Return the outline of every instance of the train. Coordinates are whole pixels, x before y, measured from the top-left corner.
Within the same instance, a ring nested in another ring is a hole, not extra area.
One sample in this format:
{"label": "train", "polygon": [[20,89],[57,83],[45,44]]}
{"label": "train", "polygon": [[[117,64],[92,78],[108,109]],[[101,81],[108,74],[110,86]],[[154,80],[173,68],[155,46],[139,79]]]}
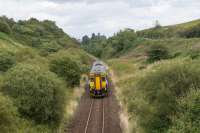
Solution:
{"label": "train", "polygon": [[103,97],[108,96],[109,92],[109,82],[108,71],[106,67],[103,62],[99,61],[95,61],[93,64],[89,74],[88,83],[89,93],[91,97]]}

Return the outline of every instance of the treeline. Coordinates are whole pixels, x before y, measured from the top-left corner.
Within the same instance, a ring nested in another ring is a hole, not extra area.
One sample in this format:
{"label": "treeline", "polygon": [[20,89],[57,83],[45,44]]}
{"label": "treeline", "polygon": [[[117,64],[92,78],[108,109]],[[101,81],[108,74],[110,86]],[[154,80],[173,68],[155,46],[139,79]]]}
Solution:
{"label": "treeline", "polygon": [[90,39],[87,35],[82,38],[82,42],[81,44],[82,48],[86,50],[88,52],[100,58],[115,57],[120,55],[125,52],[129,49],[136,46],[137,44],[141,39],[138,39],[135,31],[131,29],[126,29],[123,31],[121,31],[115,34],[114,35],[114,36],[107,38],[106,39],[106,36],[99,35],[101,34],[96,35],[93,33],[91,38]]}
{"label": "treeline", "polygon": [[91,37],[86,36],[88,35],[83,36],[82,41],[82,45],[81,43],[82,48],[88,52],[89,53],[95,56],[100,58],[101,57],[103,52],[103,48],[105,47],[107,43],[107,39],[106,36],[102,35],[99,33],[96,35],[94,32]]}

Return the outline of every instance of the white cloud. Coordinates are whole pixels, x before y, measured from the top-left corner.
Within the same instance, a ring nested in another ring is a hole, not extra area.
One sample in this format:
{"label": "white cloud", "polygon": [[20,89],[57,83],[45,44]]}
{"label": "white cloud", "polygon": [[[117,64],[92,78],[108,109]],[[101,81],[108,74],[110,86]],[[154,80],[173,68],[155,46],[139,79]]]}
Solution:
{"label": "white cloud", "polygon": [[90,34],[93,32],[100,32],[109,36],[123,28],[132,28],[137,30],[147,28],[152,26],[154,21],[158,20],[164,25],[179,23],[196,19],[200,18],[200,9],[199,11],[200,4],[200,0],[148,0],[85,0],[71,0],[5,0],[0,0],[0,15],[7,15],[8,17],[12,17],[17,20],[22,19],[27,19],[31,17],[35,17],[41,20],[46,19],[50,19],[56,21],[59,26],[60,26],[68,33],[72,36],[79,38],[86,34]]}

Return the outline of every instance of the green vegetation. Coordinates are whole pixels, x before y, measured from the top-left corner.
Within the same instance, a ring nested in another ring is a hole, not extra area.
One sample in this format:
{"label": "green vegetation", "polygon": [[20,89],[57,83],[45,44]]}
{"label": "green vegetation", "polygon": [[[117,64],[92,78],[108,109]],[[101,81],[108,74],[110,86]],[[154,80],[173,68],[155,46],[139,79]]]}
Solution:
{"label": "green vegetation", "polygon": [[80,68],[76,62],[67,57],[62,57],[64,58],[55,59],[57,60],[52,60],[50,64],[50,69],[51,71],[56,73],[59,76],[65,79],[65,80],[69,86],[73,87],[80,84],[81,72]]}
{"label": "green vegetation", "polygon": [[[146,133],[186,133],[188,132],[195,133],[200,131],[199,127],[200,119],[199,115],[200,111],[199,104],[200,97],[199,93],[200,83],[199,85],[200,80],[199,76],[200,72],[199,65],[200,64],[199,55],[199,26],[200,20],[173,26],[157,26],[151,29],[129,33],[132,34],[132,40],[128,39],[130,42],[120,40],[126,40],[128,36],[114,36],[107,39],[107,43],[103,50],[106,56],[103,58],[114,71],[115,75],[114,79],[117,87],[117,98],[121,101],[123,106],[128,113],[129,119],[129,128],[131,132]],[[121,41],[110,42],[109,40],[114,38]],[[117,48],[109,44],[115,44],[116,43]],[[125,35],[126,30],[120,33]],[[136,39],[133,39],[134,35]]]}
{"label": "green vegetation", "polygon": [[[65,121],[69,119],[68,112],[67,114],[68,107],[72,99],[72,96],[74,92],[73,85],[78,85],[81,74],[87,72],[92,59],[87,53],[80,49],[76,40],[71,38],[59,28],[58,28],[54,22],[48,20],[42,21],[33,18],[29,20],[16,22],[4,16],[0,17],[0,21],[6,23],[6,27],[10,27],[11,32],[6,32],[6,30],[0,30],[0,101],[1,105],[0,118],[0,127],[2,132],[12,132],[20,133],[24,132],[37,133],[50,133],[61,132]],[[62,57],[66,57],[69,62],[63,69],[68,71],[64,78],[57,73],[51,72],[50,68],[51,68],[53,60],[59,62]],[[0,27],[4,27],[3,29],[7,29],[0,23]],[[75,69],[76,71],[75,75],[69,72],[74,72]],[[71,74],[75,77],[73,78],[69,77]]]}
{"label": "green vegetation", "polygon": [[200,125],[200,120],[199,116],[200,112],[200,107],[199,103],[200,101],[199,96],[200,98],[200,94],[199,90],[191,90],[186,97],[182,98],[178,101],[178,110],[177,116],[173,117],[172,128],[171,126],[168,132],[171,133],[178,133],[189,132],[193,133],[198,132],[200,131],[199,123]]}
{"label": "green vegetation", "polygon": [[16,122],[17,111],[12,102],[10,99],[10,98],[3,96],[0,92],[0,126],[1,132],[7,133],[8,132],[14,132],[16,127],[17,121]]}
{"label": "green vegetation", "polygon": [[118,33],[111,37],[107,39],[106,38],[105,36],[102,36],[99,34],[96,36],[94,33],[91,38],[84,36],[82,39],[82,48],[84,49],[91,54],[92,54],[97,57],[102,58],[116,57],[119,56],[124,53],[128,50],[136,46],[136,45],[142,40],[137,38],[135,31],[130,29],[126,29],[126,30],[118,32]]}
{"label": "green vegetation", "polygon": [[169,58],[169,53],[167,49],[167,48],[162,45],[155,45],[151,46],[151,48],[147,51],[148,61],[148,62],[152,62],[159,61],[160,60]]}
{"label": "green vegetation", "polygon": [[[191,90],[198,90],[200,86],[199,82],[200,80],[198,75],[200,74],[199,67],[199,62],[195,63],[187,60],[186,61],[182,60],[175,60],[167,62],[163,62],[157,65],[152,66],[153,68],[144,72],[145,74],[135,80],[135,83],[129,87],[135,89],[133,91],[129,89],[124,92],[124,95],[128,95],[133,97],[124,98],[128,103],[128,111],[135,114],[138,120],[138,124],[144,131],[149,133],[162,132],[166,132],[173,121],[169,118],[179,111],[183,111],[179,109],[177,103],[180,97],[186,97]],[[134,99],[131,98],[134,97]],[[197,111],[198,113],[198,108]]]}
{"label": "green vegetation", "polygon": [[154,39],[169,38],[179,37],[180,38],[191,38],[200,37],[200,20],[197,20],[190,22],[176,25],[160,27],[156,27],[156,26],[153,28],[137,32],[138,36],[146,38]]}
{"label": "green vegetation", "polygon": [[0,71],[5,72],[6,71],[14,65],[16,61],[15,62],[15,57],[13,53],[6,51],[0,51]]}
{"label": "green vegetation", "polygon": [[11,28],[10,27],[4,20],[0,19],[0,31],[6,33],[6,34],[10,34],[11,32]]}
{"label": "green vegetation", "polygon": [[103,49],[106,43],[106,37],[102,35],[99,35],[101,34],[96,35],[93,33],[91,38],[90,39],[87,35],[82,38],[82,48],[88,52],[89,53],[97,57],[101,58],[103,51]]}
{"label": "green vegetation", "polygon": [[65,90],[62,85],[62,83],[58,80],[56,76],[51,73],[47,71],[47,72],[41,69],[37,66],[30,65],[26,64],[20,64],[15,67],[9,71],[7,76],[5,80],[4,89],[5,93],[14,98],[14,102],[18,109],[18,110],[23,116],[28,117],[40,123],[57,124],[61,121],[62,117],[65,103]]}

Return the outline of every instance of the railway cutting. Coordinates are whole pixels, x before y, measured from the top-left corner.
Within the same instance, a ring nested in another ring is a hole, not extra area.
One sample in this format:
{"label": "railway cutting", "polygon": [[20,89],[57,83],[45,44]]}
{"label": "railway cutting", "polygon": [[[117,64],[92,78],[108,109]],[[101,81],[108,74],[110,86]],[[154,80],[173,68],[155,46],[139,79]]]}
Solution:
{"label": "railway cutting", "polygon": [[66,132],[73,133],[122,133],[121,126],[120,128],[120,123],[119,114],[120,106],[119,106],[115,96],[114,86],[112,84],[111,80],[109,80],[109,77],[106,68],[103,64],[99,62],[95,62],[92,67],[92,68],[90,72],[88,81],[86,84],[86,90],[81,99],[78,107],[73,118],[72,118],[71,122],[66,129]]}

